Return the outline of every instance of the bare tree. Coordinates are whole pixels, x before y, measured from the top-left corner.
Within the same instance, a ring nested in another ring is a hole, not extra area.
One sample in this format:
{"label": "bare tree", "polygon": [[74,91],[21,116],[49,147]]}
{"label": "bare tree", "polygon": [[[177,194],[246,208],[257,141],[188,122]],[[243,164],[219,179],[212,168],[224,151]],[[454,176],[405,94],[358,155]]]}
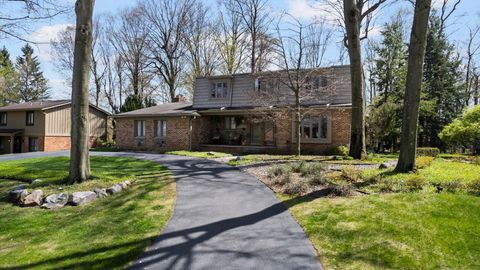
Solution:
{"label": "bare tree", "polygon": [[408,55],[408,66],[405,92],[403,108],[402,126],[400,152],[399,159],[395,171],[400,172],[406,172],[415,170],[415,161],[417,141],[418,119],[420,96],[423,73],[423,66],[425,54],[427,34],[428,22],[431,6],[431,0],[417,0],[415,4],[415,9],[412,29],[411,31]]}
{"label": "bare tree", "polygon": [[47,20],[53,18],[58,15],[68,12],[69,8],[58,3],[58,1],[48,0],[4,0],[0,2],[0,39],[7,37],[12,37],[25,42],[32,43],[34,42],[24,37],[24,34],[32,32],[31,28],[35,23]]}
{"label": "bare tree", "polygon": [[246,32],[244,27],[243,27],[241,14],[238,12],[236,3],[232,0],[226,0],[220,3],[222,8],[218,21],[217,33],[215,40],[217,44],[218,52],[221,60],[220,63],[221,67],[220,71],[225,74],[233,74],[243,70],[243,66],[247,58],[245,54],[247,42],[246,39]]}
{"label": "bare tree", "polygon": [[267,0],[232,0],[236,3],[236,7],[234,10],[241,16],[244,26],[249,33],[250,63],[250,70],[252,74],[263,70],[267,62],[269,49],[272,48],[271,42],[272,40],[268,32],[272,20],[269,15],[268,10]]}
{"label": "bare tree", "polygon": [[161,1],[147,0],[143,2],[143,11],[151,26],[149,33],[149,46],[151,62],[157,73],[167,86],[171,101],[174,100],[181,77],[181,73],[185,71],[184,69],[187,51],[184,41],[185,34],[187,29],[191,28],[192,19],[189,17],[195,4],[195,0],[167,0]]}
{"label": "bare tree", "polygon": [[280,119],[289,119],[294,114],[296,150],[297,155],[301,155],[301,124],[305,116],[312,112],[312,108],[318,111],[319,107],[313,107],[323,101],[323,105],[330,104],[335,90],[335,74],[333,70],[328,68],[319,68],[324,64],[321,60],[330,41],[330,35],[321,36],[329,31],[324,24],[314,25],[305,25],[298,19],[288,16],[294,22],[288,23],[288,29],[280,29],[281,22],[276,25],[277,37],[276,49],[278,57],[278,67],[281,71],[263,72],[257,74],[257,90],[252,92],[259,107],[254,113],[258,116],[269,118],[274,121]]}
{"label": "bare tree", "polygon": [[94,4],[94,0],[77,0],[75,4],[75,10],[77,19],[76,24],[74,59],[72,82],[71,139],[70,167],[68,183],[82,182],[90,178],[89,141],[89,111],[88,88],[89,83],[92,39],[92,19]]}
{"label": "bare tree", "polygon": [[[480,52],[480,25],[476,25],[475,27],[469,27],[469,32],[467,40],[467,44],[466,61],[467,61],[466,68],[465,88],[466,100],[466,106],[468,106],[472,97],[477,89],[475,83],[476,81],[478,85],[478,77],[475,76],[474,67],[474,59],[476,55]],[[477,100],[474,97],[474,103],[476,104]]]}

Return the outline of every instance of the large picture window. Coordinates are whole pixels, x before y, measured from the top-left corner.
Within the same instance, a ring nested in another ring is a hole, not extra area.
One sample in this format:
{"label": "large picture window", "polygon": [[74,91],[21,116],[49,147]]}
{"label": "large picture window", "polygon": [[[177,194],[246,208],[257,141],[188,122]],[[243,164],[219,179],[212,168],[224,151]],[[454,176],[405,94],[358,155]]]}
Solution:
{"label": "large picture window", "polygon": [[302,121],[301,126],[301,138],[307,141],[317,141],[321,142],[329,139],[329,122],[328,116],[324,115],[322,116],[313,118],[306,118]]}
{"label": "large picture window", "polygon": [[145,135],[145,121],[143,120],[137,120],[134,125],[135,129],[135,137],[144,137]]}
{"label": "large picture window", "polygon": [[165,120],[156,120],[155,123],[155,137],[160,138],[165,138],[167,133],[167,121]]}
{"label": "large picture window", "polygon": [[227,98],[228,96],[228,86],[227,82],[216,82],[212,84],[211,95],[212,98]]}

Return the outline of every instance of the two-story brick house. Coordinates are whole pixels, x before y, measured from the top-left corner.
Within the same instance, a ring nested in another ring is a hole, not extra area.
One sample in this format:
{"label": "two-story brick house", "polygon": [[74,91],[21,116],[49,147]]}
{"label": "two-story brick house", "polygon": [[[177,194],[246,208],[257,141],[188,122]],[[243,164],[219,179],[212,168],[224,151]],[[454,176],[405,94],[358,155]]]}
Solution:
{"label": "two-story brick house", "polygon": [[[44,101],[37,101],[11,105],[0,107],[0,154],[42,151],[48,151],[65,150],[70,149],[71,144],[70,129],[71,123],[70,119],[71,115],[71,101],[67,100],[48,100]],[[107,126],[109,113],[95,106],[90,105],[89,120],[90,146],[97,137],[105,136],[107,132]]]}
{"label": "two-story brick house", "polygon": [[[116,115],[116,141],[119,148],[129,149],[163,151],[178,150],[203,150],[239,153],[295,153],[295,119],[291,104],[295,101],[285,85],[278,83],[278,71],[259,74],[238,74],[197,78],[192,104],[181,99],[176,102],[170,103]],[[349,66],[335,66],[328,68],[330,76],[326,77],[322,71],[309,74],[312,87],[316,84],[324,86],[332,85],[330,94],[319,92],[301,104],[305,114],[301,123],[301,140],[303,153],[324,153],[336,146],[349,144],[350,138],[351,104],[351,94]],[[274,100],[273,96],[257,95],[261,91],[265,93],[284,93],[284,96],[275,95],[275,99],[282,99],[284,106]]]}

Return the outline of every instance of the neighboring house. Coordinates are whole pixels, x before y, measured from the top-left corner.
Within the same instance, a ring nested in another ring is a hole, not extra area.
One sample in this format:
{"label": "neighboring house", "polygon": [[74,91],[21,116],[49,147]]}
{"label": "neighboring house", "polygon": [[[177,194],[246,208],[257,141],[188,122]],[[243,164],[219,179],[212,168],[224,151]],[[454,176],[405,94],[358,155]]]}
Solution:
{"label": "neighboring house", "polygon": [[[0,154],[42,151],[48,151],[65,150],[70,149],[71,141],[70,137],[71,119],[71,102],[68,100],[45,100],[11,105],[0,107]],[[90,135],[90,145],[92,145],[96,138],[105,136],[107,131],[107,125],[109,113],[95,106],[90,105],[89,121]]]}
{"label": "neighboring house", "polygon": [[[291,104],[293,100],[288,89],[278,84],[278,71],[258,74],[238,74],[197,78],[195,90],[192,103],[187,102],[181,97],[175,102],[115,115],[116,125],[116,145],[122,149],[163,151],[178,150],[198,150],[240,153],[295,153],[294,115],[288,105],[283,106],[269,97],[258,95],[262,91],[280,91],[277,93],[286,93],[285,104]],[[330,95],[320,94],[302,103],[306,114],[301,125],[302,135],[302,153],[325,153],[337,146],[350,144],[351,98],[349,66],[336,66],[328,68],[335,79],[323,77],[322,72],[309,74],[310,80],[321,85],[332,85],[334,90]]]}

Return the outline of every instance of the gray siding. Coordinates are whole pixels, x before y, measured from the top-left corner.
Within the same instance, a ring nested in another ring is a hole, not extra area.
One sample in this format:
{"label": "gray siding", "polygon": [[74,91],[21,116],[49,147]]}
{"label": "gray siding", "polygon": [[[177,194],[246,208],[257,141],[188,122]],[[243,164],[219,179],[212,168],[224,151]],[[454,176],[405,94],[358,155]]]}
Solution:
{"label": "gray siding", "polygon": [[[256,98],[252,92],[254,89],[255,79],[249,74],[239,74],[228,77],[224,76],[220,77],[198,78],[196,82],[196,87],[193,99],[193,108],[198,109],[228,107],[245,107],[265,104],[265,102],[255,102]],[[320,96],[318,100],[320,103],[343,104],[347,104],[351,103],[350,75],[349,66],[339,66],[335,67],[332,67],[335,78],[335,89],[333,95],[327,99]],[[229,97],[222,99],[215,99],[210,96],[212,84],[219,81],[228,83],[229,91]],[[279,91],[288,93],[291,91],[285,86],[281,84]],[[291,99],[293,102],[293,95]]]}

